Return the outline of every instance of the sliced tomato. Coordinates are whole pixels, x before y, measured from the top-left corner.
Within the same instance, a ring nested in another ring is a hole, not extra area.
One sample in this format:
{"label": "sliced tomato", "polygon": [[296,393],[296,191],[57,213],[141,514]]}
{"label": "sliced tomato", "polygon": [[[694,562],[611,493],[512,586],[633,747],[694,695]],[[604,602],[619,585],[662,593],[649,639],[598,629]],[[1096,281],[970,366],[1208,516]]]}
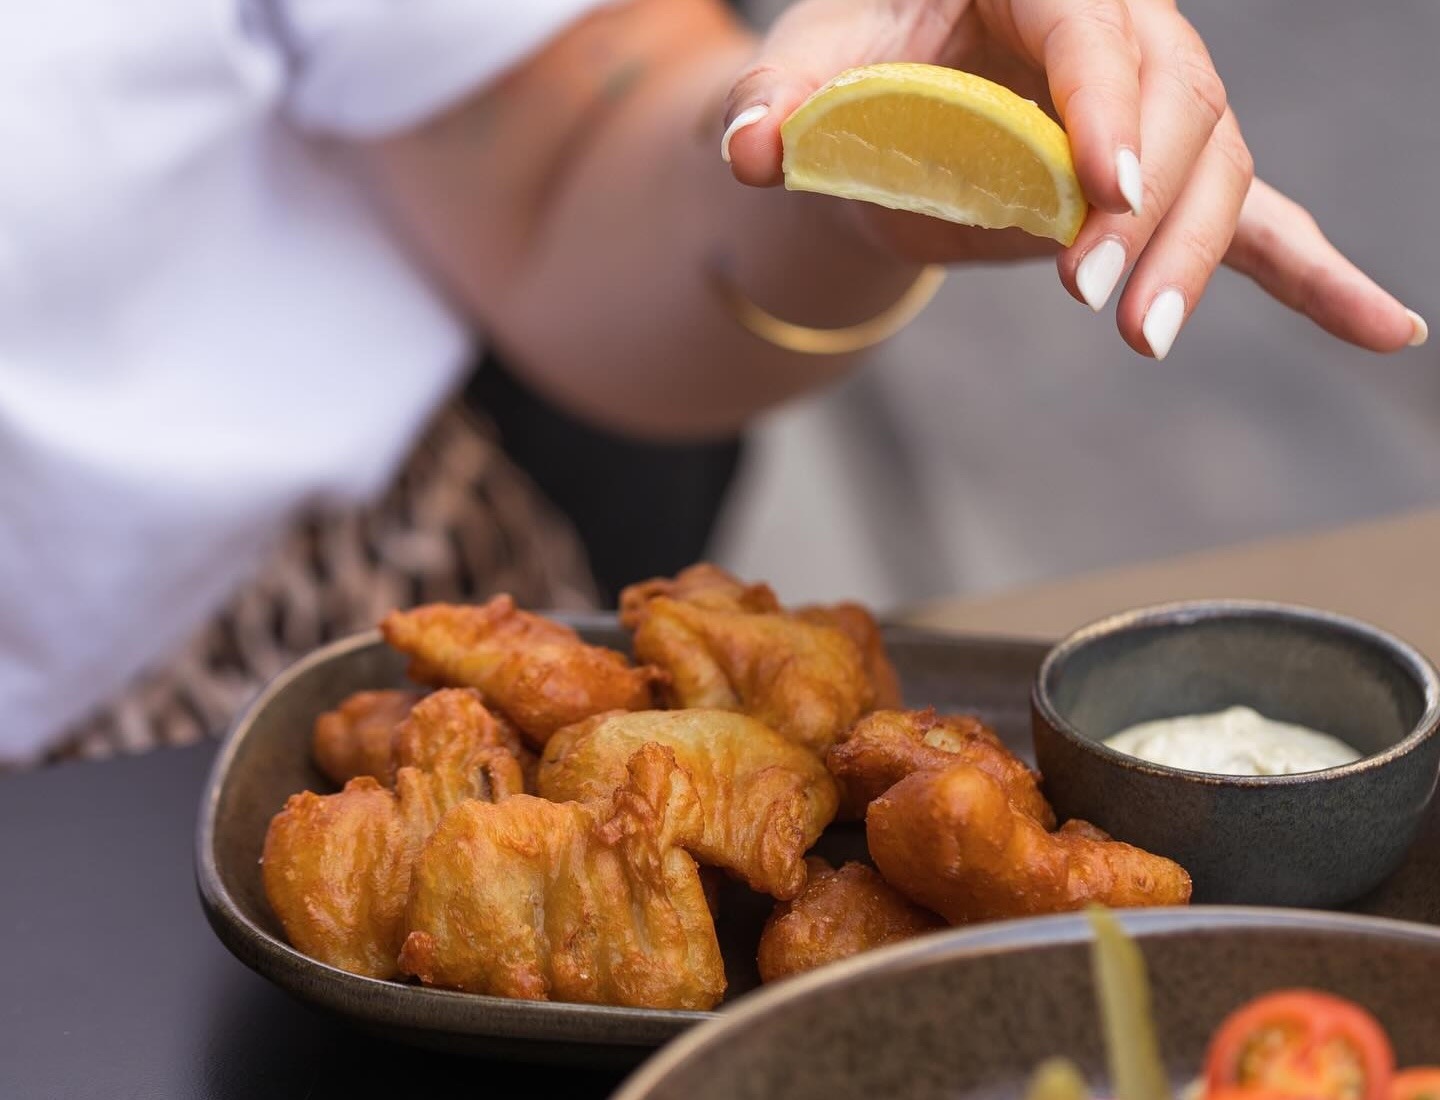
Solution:
{"label": "sliced tomato", "polygon": [[1238,1009],[1222,1024],[1212,1040],[1206,1064],[1207,1097],[1238,1089],[1304,1100],[1390,1100],[1394,1066],[1393,1048],[1379,1023],[1359,1005],[1327,994],[1306,990],[1290,990],[1264,996]]}
{"label": "sliced tomato", "polygon": [[1292,1095],[1274,1090],[1261,1086],[1235,1086],[1217,1091],[1206,1091],[1203,1095],[1203,1100],[1296,1100]]}
{"label": "sliced tomato", "polygon": [[1440,1100],[1440,1066],[1410,1068],[1399,1072],[1394,1076],[1390,1095],[1392,1100]]}

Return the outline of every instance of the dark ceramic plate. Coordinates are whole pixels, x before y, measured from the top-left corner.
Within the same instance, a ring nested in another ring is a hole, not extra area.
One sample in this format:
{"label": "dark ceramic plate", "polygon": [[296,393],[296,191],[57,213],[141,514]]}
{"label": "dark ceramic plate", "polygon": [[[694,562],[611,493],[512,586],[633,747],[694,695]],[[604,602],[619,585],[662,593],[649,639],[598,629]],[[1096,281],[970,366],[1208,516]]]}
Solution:
{"label": "dark ceramic plate", "polygon": [[[310,731],[315,716],[356,690],[405,685],[404,662],[372,633],[337,642],[310,655],[275,680],[241,715],[218,755],[202,801],[197,840],[197,878],[204,909],[219,937],[244,963],[296,995],[392,1037],[431,1046],[520,1058],[614,1061],[635,1060],[711,1014],[514,1001],[363,978],[319,964],[295,951],[285,941],[262,893],[259,858],[268,821],[292,792],[331,789],[310,761]],[[886,641],[902,679],[907,704],[980,714],[1022,755],[1032,760],[1028,693],[1047,647],[1038,644],[887,628]],[[1355,909],[1440,924],[1440,813],[1433,811],[1417,846],[1399,873]],[[729,970],[731,1000],[756,986],[754,950],[770,902],[736,887],[722,897],[718,927]],[[854,826],[833,828],[821,842],[820,850],[834,859],[864,857],[863,833]],[[593,642],[624,648],[625,638],[610,616],[570,619]]]}
{"label": "dark ceramic plate", "polygon": [[[878,1100],[920,1100],[1020,1096],[1029,1073],[1044,1059],[1062,1055],[1077,1062],[1099,1095],[1106,1095],[1106,1074],[1090,970],[1088,925],[1079,915],[1067,915],[950,931],[845,961],[763,992],[671,1044],[628,1081],[614,1100]],[[1318,987],[1353,999],[1370,1008],[1387,1028],[1401,1066],[1440,1063],[1440,929],[1346,915],[1288,910],[1212,908],[1127,913],[1121,918],[1140,942],[1150,970],[1161,1051],[1176,1087],[1199,1075],[1209,1036],[1228,1013],[1259,993],[1294,986]]]}

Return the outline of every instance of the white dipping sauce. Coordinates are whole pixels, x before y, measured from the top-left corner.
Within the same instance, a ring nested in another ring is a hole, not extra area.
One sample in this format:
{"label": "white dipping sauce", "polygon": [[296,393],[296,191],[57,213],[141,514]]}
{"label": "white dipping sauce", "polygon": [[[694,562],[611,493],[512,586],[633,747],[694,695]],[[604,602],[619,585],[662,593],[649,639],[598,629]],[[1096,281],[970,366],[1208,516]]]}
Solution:
{"label": "white dipping sauce", "polygon": [[1334,736],[1301,726],[1273,721],[1247,707],[1238,706],[1216,713],[1184,716],[1141,723],[1113,735],[1104,742],[1110,748],[1150,762],[1186,770],[1245,776],[1284,775],[1322,770],[1358,760],[1362,754]]}

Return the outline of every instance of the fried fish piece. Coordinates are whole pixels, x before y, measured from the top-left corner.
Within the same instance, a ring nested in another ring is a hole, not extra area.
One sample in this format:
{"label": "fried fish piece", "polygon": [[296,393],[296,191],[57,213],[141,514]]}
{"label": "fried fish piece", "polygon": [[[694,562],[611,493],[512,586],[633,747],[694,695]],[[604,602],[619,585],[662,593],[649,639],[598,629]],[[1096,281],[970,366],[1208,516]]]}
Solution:
{"label": "fried fish piece", "polygon": [[359,776],[371,776],[384,785],[393,785],[395,768],[391,745],[396,729],[421,697],[419,693],[401,690],[360,691],[348,697],[335,709],[321,714],[314,724],[312,751],[316,764],[324,774],[339,786]]}
{"label": "fried fish piece", "polygon": [[683,570],[673,578],[655,578],[627,586],[621,593],[619,612],[621,624],[632,631],[638,626],[645,612],[645,605],[652,599],[663,596],[710,610],[719,610],[743,613],[781,613],[783,609],[776,595],[769,585],[762,583],[747,584],[723,569],[710,563],[698,563]]}
{"label": "fried fish piece", "polygon": [[1054,827],[1055,815],[1039,788],[1039,776],[1007,748],[1001,739],[977,718],[968,715],[940,716],[932,709],[909,711],[883,710],[868,714],[848,730],[826,756],[827,765],[841,787],[841,818],[862,818],[869,803],[905,776],[918,772],[944,770],[957,764],[972,764],[999,781],[1017,807],[1048,830]]}
{"label": "fried fish piece", "polygon": [[398,772],[408,768],[425,775],[428,787],[443,802],[435,816],[437,820],[452,805],[464,799],[480,798],[495,802],[525,791],[521,766],[514,753],[514,737],[501,720],[485,707],[481,693],[470,688],[440,689],[421,700],[398,728],[392,745]]}
{"label": "fried fish piece", "polygon": [[[319,768],[338,785],[342,786],[352,778],[369,775],[383,785],[393,787],[397,765],[395,752],[396,734],[417,701],[425,697],[420,693],[401,690],[360,691],[350,696],[335,710],[322,714],[314,726],[313,755]],[[528,790],[533,790],[538,757],[524,742],[515,726],[500,715],[490,712],[494,743],[508,750],[518,761]]]}
{"label": "fried fish piece", "polygon": [[773,982],[878,947],[945,927],[942,918],[913,904],[892,888],[873,868],[858,862],[847,862],[838,871],[825,860],[813,856],[807,861],[809,872],[804,891],[792,901],[779,902],[765,925],[759,944],[757,962],[762,982]]}
{"label": "fried fish piece", "polygon": [[381,978],[396,977],[411,869],[423,843],[449,808],[469,799],[499,800],[524,789],[519,765],[502,744],[498,727],[473,690],[438,691],[416,704],[395,735],[394,755],[397,766],[393,791],[369,775],[351,779],[340,793],[325,795],[305,792],[292,796],[269,824],[262,856],[262,877],[266,896],[293,946],[316,960],[356,974]]}
{"label": "fried fish piece", "polygon": [[671,707],[724,709],[749,714],[786,737],[820,754],[846,727],[873,705],[874,693],[861,652],[849,636],[834,626],[807,622],[784,612],[755,612],[726,607],[710,588],[697,603],[657,594],[641,601],[631,598],[629,620],[635,623],[634,648],[638,659],[663,669],[669,678],[661,692]]}
{"label": "fried fish piece", "polygon": [[627,761],[646,742],[666,745],[689,775],[698,795],[704,826],[700,839],[688,849],[702,863],[722,867],[745,881],[752,889],[780,898],[794,897],[805,884],[804,856],[836,814],[837,798],[834,782],[817,756],[746,715],[713,709],[620,713],[595,717],[557,732],[545,746],[537,779],[539,795],[554,801],[595,801],[607,797],[624,779]]}
{"label": "fried fish piece", "polygon": [[637,658],[666,670],[671,680],[664,693],[673,706],[688,708],[718,708],[747,714],[814,752],[822,754],[842,731],[870,707],[875,696],[858,649],[848,636],[834,627],[810,623],[782,614],[753,614],[711,610],[663,597],[650,600],[633,638]]}
{"label": "fried fish piece", "polygon": [[531,744],[540,747],[555,730],[593,715],[614,710],[645,710],[654,704],[652,689],[660,676],[656,669],[632,667],[620,653],[583,642],[573,629],[517,608],[511,596],[499,595],[482,605],[434,604],[388,615],[380,626],[387,643],[411,658],[409,675],[419,683],[479,689],[488,704],[514,724]]}
{"label": "fried fish piece", "polygon": [[878,709],[897,709],[903,706],[900,680],[885,648],[881,628],[870,612],[858,603],[843,602],[832,605],[812,605],[798,609],[795,614],[803,620],[836,627],[846,633],[861,651],[868,677],[874,689],[873,706]]}
{"label": "fried fish piece", "polygon": [[868,848],[882,877],[907,898],[957,923],[1070,911],[1095,903],[1114,908],[1188,904],[1192,888],[1189,873],[1172,861],[1109,838],[1087,822],[1071,822],[1053,834],[1017,808],[1003,785],[979,767],[961,764],[942,771],[917,772],[901,780],[870,804],[866,819]]}
{"label": "fried fish piece", "polygon": [[626,782],[605,802],[555,802],[523,795],[495,804],[464,802],[445,816],[416,862],[400,968],[428,985],[515,998],[677,1009],[709,1009],[719,1002],[725,990],[724,966],[698,868],[685,848],[698,842],[705,824],[696,791],[670,748],[647,743],[628,761]]}
{"label": "fried fish piece", "polygon": [[[315,960],[355,974],[379,978],[394,978],[409,880],[408,869],[419,848],[418,834],[423,827],[408,798],[404,813],[397,795],[367,775],[350,780],[339,794],[320,795],[307,791],[291,796],[269,826],[261,859],[265,894],[293,947]],[[401,781],[408,791],[415,773],[406,773]]]}
{"label": "fried fish piece", "polygon": [[1107,842],[1114,840],[1106,831],[1082,819],[1072,819],[1067,821],[1056,830],[1057,834],[1086,838],[1097,841]]}

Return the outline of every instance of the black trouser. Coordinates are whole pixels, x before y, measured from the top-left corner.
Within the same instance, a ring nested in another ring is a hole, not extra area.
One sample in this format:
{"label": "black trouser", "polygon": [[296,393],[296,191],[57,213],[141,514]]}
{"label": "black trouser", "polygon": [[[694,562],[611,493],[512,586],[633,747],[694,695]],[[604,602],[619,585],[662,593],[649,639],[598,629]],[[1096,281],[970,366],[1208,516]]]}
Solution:
{"label": "black trouser", "polygon": [[[743,453],[741,438],[708,445],[644,445],[599,430],[560,411],[520,382],[495,355],[489,353],[467,387],[465,399],[495,422],[505,450],[575,526],[585,546],[602,599],[613,605],[621,588],[632,581],[671,574],[704,557],[718,515]],[[728,0],[730,6],[743,10],[744,0]]]}
{"label": "black trouser", "polygon": [[494,354],[488,354],[466,388],[465,400],[495,423],[503,449],[573,523],[583,541],[601,597],[612,606],[625,584],[652,576],[671,574],[704,557],[717,515],[737,469],[742,447],[740,438],[713,444],[683,445],[640,443],[600,430],[559,410],[528,388]]}

